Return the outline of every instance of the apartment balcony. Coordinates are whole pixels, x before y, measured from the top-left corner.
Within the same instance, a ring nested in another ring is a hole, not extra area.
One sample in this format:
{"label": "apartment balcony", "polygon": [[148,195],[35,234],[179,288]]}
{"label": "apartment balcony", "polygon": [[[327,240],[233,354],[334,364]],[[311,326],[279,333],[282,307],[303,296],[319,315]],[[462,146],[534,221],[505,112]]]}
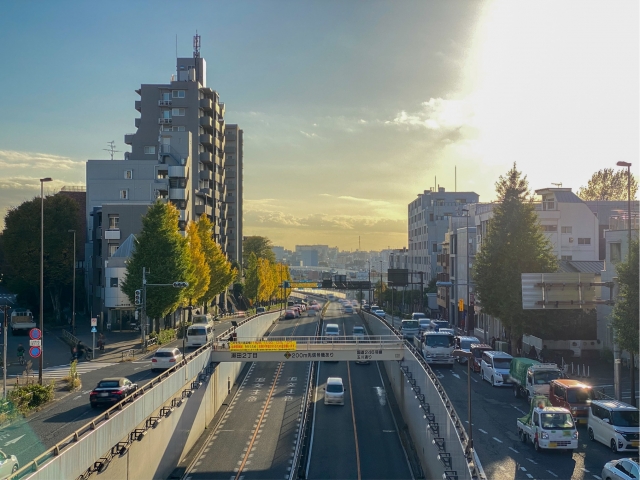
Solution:
{"label": "apartment balcony", "polygon": [[194,207],[194,211],[195,213],[198,217],[204,214],[211,216],[212,214],[212,208],[210,205],[206,205],[202,204],[204,205],[195,205]]}
{"label": "apartment balcony", "polygon": [[222,184],[224,183],[225,179],[224,175],[219,174],[221,173],[216,172],[215,175],[215,181],[220,184]]}
{"label": "apartment balcony", "polygon": [[221,137],[215,137],[214,139],[214,143],[215,147],[221,150],[224,150],[224,137],[220,138]]}
{"label": "apartment balcony", "polygon": [[165,178],[161,179],[157,179],[154,181],[153,188],[156,190],[168,192],[169,190],[169,180]]}
{"label": "apartment balcony", "polygon": [[208,134],[201,134],[199,137],[199,143],[203,144],[204,145],[212,145],[213,139],[212,135]]}
{"label": "apartment balcony", "polygon": [[107,240],[120,240],[121,236],[121,233],[119,229],[110,229],[104,231],[104,239]]}
{"label": "apartment balcony", "polygon": [[226,125],[224,118],[225,117],[219,117],[218,120],[218,125],[220,129],[223,133]]}
{"label": "apartment balcony", "polygon": [[213,163],[213,154],[210,152],[203,152],[199,153],[199,161],[207,165],[212,165]]}
{"label": "apartment balcony", "polygon": [[196,195],[203,197],[211,197],[213,192],[211,188],[202,188],[196,191]]}
{"label": "apartment balcony", "polygon": [[219,115],[224,116],[225,112],[225,104],[223,102],[219,102],[218,104],[220,109]]}
{"label": "apartment balcony", "polygon": [[134,133],[124,134],[124,143],[128,145],[132,145],[134,138],[136,134]]}
{"label": "apartment balcony", "polygon": [[136,100],[135,103],[135,109],[140,112],[141,112],[141,100]]}
{"label": "apartment balcony", "polygon": [[170,100],[158,100],[158,106],[161,107],[168,107],[172,106],[172,101]]}
{"label": "apartment balcony", "polygon": [[208,98],[203,98],[205,99],[201,99],[199,103],[200,108],[201,108],[207,111],[212,111],[212,106],[213,104],[212,99]]}
{"label": "apartment balcony", "polygon": [[213,130],[213,118],[209,116],[201,116],[199,119],[199,125],[209,130]]}
{"label": "apartment balcony", "polygon": [[141,118],[135,118],[134,123],[135,127],[138,128],[140,127],[141,122]]}
{"label": "apartment balcony", "polygon": [[189,195],[187,190],[184,188],[170,188],[169,193],[169,198],[172,200],[185,200],[185,201],[189,199]]}
{"label": "apartment balcony", "polygon": [[179,212],[179,221],[182,222],[186,222],[188,223],[190,219],[190,216],[188,210],[178,210]]}
{"label": "apartment balcony", "polygon": [[199,173],[199,178],[202,180],[209,180],[209,181],[213,179],[213,172],[210,170],[200,170]]}
{"label": "apartment balcony", "polygon": [[159,118],[158,119],[158,124],[172,124],[172,118],[161,117]]}
{"label": "apartment balcony", "polygon": [[189,170],[188,166],[184,165],[185,166],[169,166],[168,173],[169,177],[174,178],[188,178],[189,174]]}

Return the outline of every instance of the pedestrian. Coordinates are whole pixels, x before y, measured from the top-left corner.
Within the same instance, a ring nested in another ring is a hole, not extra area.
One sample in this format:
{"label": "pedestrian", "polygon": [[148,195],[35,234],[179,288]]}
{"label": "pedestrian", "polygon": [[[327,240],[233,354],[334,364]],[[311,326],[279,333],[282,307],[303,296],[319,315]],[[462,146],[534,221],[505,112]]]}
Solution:
{"label": "pedestrian", "polygon": [[543,345],[543,347],[540,352],[539,354],[540,360],[543,364],[547,360],[548,354],[548,350],[546,345]]}
{"label": "pedestrian", "polygon": [[537,360],[537,354],[535,346],[532,345],[530,350],[529,353],[528,358],[532,359]]}
{"label": "pedestrian", "polygon": [[496,339],[494,335],[491,339],[490,343],[492,350],[495,350],[495,347]]}

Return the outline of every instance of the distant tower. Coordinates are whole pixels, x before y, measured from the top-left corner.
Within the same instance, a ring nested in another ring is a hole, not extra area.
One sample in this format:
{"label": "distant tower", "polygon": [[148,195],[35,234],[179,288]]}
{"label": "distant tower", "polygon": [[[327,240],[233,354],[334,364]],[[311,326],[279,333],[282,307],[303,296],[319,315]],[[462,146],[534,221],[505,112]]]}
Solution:
{"label": "distant tower", "polygon": [[200,56],[201,37],[197,34],[196,30],[196,34],[193,38],[193,44],[194,50],[193,54],[194,58],[199,58]]}

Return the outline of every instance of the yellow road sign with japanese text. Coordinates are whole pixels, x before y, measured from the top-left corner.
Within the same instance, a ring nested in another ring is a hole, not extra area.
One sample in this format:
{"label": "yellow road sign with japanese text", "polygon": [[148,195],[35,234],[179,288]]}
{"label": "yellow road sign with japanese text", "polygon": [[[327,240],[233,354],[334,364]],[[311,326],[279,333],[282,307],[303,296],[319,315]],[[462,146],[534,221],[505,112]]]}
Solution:
{"label": "yellow road sign with japanese text", "polygon": [[230,342],[229,347],[230,351],[256,352],[265,351],[296,351],[296,341],[251,341],[249,342]]}

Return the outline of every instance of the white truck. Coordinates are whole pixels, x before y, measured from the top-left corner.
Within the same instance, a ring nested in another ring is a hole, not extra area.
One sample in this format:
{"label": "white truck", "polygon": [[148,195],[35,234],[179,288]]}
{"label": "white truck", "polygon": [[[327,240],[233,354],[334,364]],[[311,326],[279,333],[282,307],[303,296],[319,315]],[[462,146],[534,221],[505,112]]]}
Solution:
{"label": "white truck", "polygon": [[22,309],[18,308],[13,310],[11,314],[10,321],[10,325],[11,331],[13,335],[20,333],[28,334],[32,328],[36,328],[36,324],[31,311],[27,309]]}
{"label": "white truck", "polygon": [[551,381],[562,377],[563,373],[559,367],[554,363],[541,363],[536,360],[519,357],[511,359],[509,377],[514,389],[514,395],[517,399],[522,396],[529,399],[536,395],[540,395],[549,396],[549,386]]}
{"label": "white truck", "polygon": [[578,446],[578,434],[574,420],[569,410],[564,408],[551,406],[549,400],[543,396],[533,396],[529,414],[516,420],[519,439],[524,443],[531,442],[537,452],[544,450],[562,450],[572,453]]}
{"label": "white truck", "polygon": [[454,335],[446,332],[430,332],[428,331],[413,337],[414,346],[421,351],[426,362],[432,365],[441,365],[448,366],[452,368],[455,360],[452,354],[455,346]]}

